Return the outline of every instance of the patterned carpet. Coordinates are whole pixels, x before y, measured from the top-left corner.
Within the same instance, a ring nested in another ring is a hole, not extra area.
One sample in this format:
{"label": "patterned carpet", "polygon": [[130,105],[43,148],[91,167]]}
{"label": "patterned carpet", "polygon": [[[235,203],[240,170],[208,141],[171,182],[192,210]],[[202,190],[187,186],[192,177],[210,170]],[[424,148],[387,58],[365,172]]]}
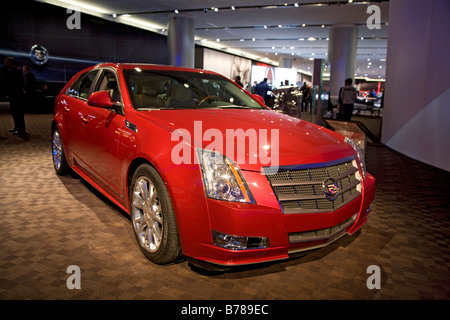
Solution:
{"label": "patterned carpet", "polygon": [[[435,168],[408,158],[383,146],[369,145],[366,154],[367,168],[377,179],[377,192],[369,220],[361,232],[352,237],[344,237],[331,245],[302,257],[223,273],[207,273],[191,268],[185,260],[166,266],[157,266],[146,260],[137,247],[128,217],[78,177],[57,177],[52,167],[50,132],[51,114],[26,114],[28,136],[27,140],[7,133],[12,126],[12,117],[4,108],[0,113],[0,300],[23,299],[43,300],[64,299],[81,299],[224,300],[296,300],[300,299],[353,300],[429,299],[438,300],[450,298],[450,204],[447,192],[450,173]],[[72,265],[80,266],[81,289],[68,289],[67,284],[72,273],[67,273],[67,268]],[[381,273],[380,289],[368,289],[367,282],[369,277],[368,266],[379,266]]]}

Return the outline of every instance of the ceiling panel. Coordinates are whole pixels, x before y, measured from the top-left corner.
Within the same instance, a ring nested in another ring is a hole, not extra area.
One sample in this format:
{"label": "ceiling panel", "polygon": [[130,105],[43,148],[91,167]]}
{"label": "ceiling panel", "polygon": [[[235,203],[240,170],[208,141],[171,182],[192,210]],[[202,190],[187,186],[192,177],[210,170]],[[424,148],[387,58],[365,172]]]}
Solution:
{"label": "ceiling panel", "polygon": [[[298,63],[304,67],[313,65],[310,59],[319,58],[326,59],[328,51],[328,39],[331,27],[336,24],[350,24],[358,26],[357,75],[367,74],[373,77],[384,78],[388,31],[388,17],[389,1],[348,1],[312,0],[293,2],[274,0],[240,0],[235,2],[228,0],[151,0],[39,0],[65,6],[79,6],[81,11],[87,9],[99,12],[99,16],[113,21],[129,23],[146,22],[139,26],[159,33],[166,34],[168,20],[171,15],[177,14],[194,18],[196,39],[198,44],[221,50],[234,50],[233,52],[241,55],[276,63],[282,58],[294,59],[294,68]],[[381,29],[368,29],[366,22],[370,15],[367,11],[368,5],[375,5],[380,8],[381,20]],[[381,68],[372,67],[367,59],[382,64]],[[315,41],[309,41],[312,37]]]}

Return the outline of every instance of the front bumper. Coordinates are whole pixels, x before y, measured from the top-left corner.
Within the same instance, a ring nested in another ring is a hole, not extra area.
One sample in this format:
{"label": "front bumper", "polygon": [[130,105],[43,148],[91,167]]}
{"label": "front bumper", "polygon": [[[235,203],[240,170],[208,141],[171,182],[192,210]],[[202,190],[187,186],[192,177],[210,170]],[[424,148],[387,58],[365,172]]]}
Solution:
{"label": "front bumper", "polygon": [[[203,198],[197,195],[191,195],[189,211],[194,208],[191,213],[185,212],[180,219],[186,221],[186,217],[190,216],[188,227],[182,221],[180,230],[184,255],[195,260],[228,267],[288,259],[291,254],[315,249],[328,245],[346,234],[352,235],[364,225],[371,210],[370,205],[374,198],[375,192],[375,178],[368,173],[362,183],[361,195],[347,204],[332,212],[323,212],[307,214],[286,214],[281,210],[280,205],[267,178],[259,173],[245,172],[245,178],[252,189],[256,204],[236,203]],[[245,237],[263,237],[269,239],[269,248],[253,248],[241,250],[233,250],[213,245],[213,230],[230,235]],[[192,206],[192,201],[200,205]],[[192,197],[199,197],[195,201]]]}

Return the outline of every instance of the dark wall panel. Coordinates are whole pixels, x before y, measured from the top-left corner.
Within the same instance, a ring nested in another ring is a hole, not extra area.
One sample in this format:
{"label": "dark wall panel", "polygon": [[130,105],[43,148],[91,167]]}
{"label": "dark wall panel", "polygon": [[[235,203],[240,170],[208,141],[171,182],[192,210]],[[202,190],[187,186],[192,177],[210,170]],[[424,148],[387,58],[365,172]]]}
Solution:
{"label": "dark wall panel", "polygon": [[[4,3],[0,12],[0,65],[7,56],[14,56],[18,61],[20,65],[27,64],[32,67],[32,71],[37,77],[39,81],[48,83],[56,91],[78,71],[88,66],[101,62],[137,62],[159,64],[167,64],[167,40],[165,36],[129,26],[119,24],[89,15],[81,14],[81,29],[68,29],[66,25],[67,20],[71,15],[66,9],[33,1],[15,0]],[[29,53],[32,46],[37,44],[46,48],[50,58],[45,65],[41,66],[34,65],[29,58]]]}

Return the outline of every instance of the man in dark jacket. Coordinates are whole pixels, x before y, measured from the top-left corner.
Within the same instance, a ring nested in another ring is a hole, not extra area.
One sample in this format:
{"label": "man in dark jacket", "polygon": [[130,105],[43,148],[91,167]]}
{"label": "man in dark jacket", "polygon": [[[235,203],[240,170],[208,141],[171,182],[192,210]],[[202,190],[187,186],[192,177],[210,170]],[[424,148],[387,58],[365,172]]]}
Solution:
{"label": "man in dark jacket", "polygon": [[24,100],[24,80],[23,75],[21,70],[19,70],[15,58],[11,57],[5,58],[4,64],[1,68],[1,70],[3,81],[3,90],[10,104],[10,109],[14,122],[14,128],[9,130],[12,133],[16,135],[25,136],[26,134],[25,128],[24,111],[23,98]]}
{"label": "man in dark jacket", "polygon": [[267,92],[270,91],[270,87],[267,82],[268,79],[267,78],[263,78],[265,79],[255,86],[255,91],[254,93],[259,95],[263,97],[267,105]]}

